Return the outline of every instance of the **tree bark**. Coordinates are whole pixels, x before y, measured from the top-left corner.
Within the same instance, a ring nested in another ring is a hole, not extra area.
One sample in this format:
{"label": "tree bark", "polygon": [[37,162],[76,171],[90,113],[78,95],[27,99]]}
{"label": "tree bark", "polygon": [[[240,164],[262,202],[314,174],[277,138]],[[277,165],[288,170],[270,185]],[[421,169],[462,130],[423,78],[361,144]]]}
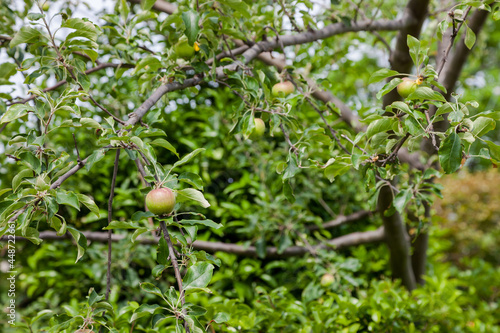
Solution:
{"label": "tree bark", "polygon": [[416,288],[415,278],[411,264],[410,255],[410,241],[404,224],[401,215],[396,212],[390,216],[384,216],[384,212],[391,206],[393,199],[392,189],[387,184],[380,189],[380,193],[378,198],[377,207],[382,216],[384,226],[385,240],[390,252],[390,264],[393,276],[395,278],[401,279],[403,284],[408,290],[412,290]]}
{"label": "tree bark", "polygon": [[[384,212],[390,207],[394,198],[394,194],[388,186],[383,186],[380,191],[378,198],[378,209],[381,215],[383,221],[387,243],[390,253],[390,262],[393,278],[401,279],[404,286],[409,290],[415,289],[416,285],[415,278],[410,258],[410,242],[402,216],[397,212],[389,216],[385,216]],[[390,61],[392,69],[402,73],[409,73],[413,65],[407,44],[407,36],[410,35],[418,38],[420,34],[421,28],[427,14],[429,0],[410,0],[407,5],[404,15],[411,23],[399,31],[395,48],[391,55]],[[384,96],[383,101],[384,108],[400,98],[395,89],[392,92]]]}

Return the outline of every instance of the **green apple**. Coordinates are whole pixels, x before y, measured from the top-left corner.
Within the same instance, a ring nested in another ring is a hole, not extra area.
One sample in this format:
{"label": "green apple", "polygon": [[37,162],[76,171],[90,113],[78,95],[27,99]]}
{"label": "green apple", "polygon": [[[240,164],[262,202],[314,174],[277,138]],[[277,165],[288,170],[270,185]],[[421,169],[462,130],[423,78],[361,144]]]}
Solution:
{"label": "green apple", "polygon": [[50,7],[50,4],[46,1],[42,6],[42,10],[44,11],[48,11]]}
{"label": "green apple", "polygon": [[153,213],[157,215],[161,215],[168,214],[172,212],[176,203],[175,196],[172,190],[168,188],[159,188],[151,191],[147,194],[146,199],[146,205],[149,210]]}
{"label": "green apple", "polygon": [[254,126],[252,134],[250,136],[251,139],[256,139],[261,137],[264,135],[266,127],[264,121],[260,118],[254,118]]}
{"label": "green apple", "polygon": [[320,285],[323,287],[328,287],[333,284],[334,280],[335,282],[335,277],[331,274],[329,273],[327,273],[323,275],[320,281]]}
{"label": "green apple", "polygon": [[413,80],[409,78],[403,78],[403,80],[397,87],[397,91],[401,97],[406,98],[412,93],[416,90],[419,84],[417,80]]}
{"label": "green apple", "polygon": [[286,81],[275,84],[272,89],[272,95],[276,97],[280,97],[289,95],[295,91],[295,88],[292,82],[289,81]]}
{"label": "green apple", "polygon": [[194,47],[189,45],[188,41],[184,40],[180,40],[175,46],[175,52],[177,56],[186,60],[192,58],[195,52],[195,51]]}

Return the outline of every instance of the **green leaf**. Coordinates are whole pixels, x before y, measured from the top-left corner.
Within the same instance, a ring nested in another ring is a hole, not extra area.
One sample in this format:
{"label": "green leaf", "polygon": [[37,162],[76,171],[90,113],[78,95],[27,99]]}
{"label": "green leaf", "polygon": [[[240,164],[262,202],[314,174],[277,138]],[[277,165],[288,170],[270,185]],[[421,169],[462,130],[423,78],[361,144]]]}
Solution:
{"label": "green leaf", "polygon": [[95,303],[101,301],[103,298],[104,300],[104,295],[98,295],[93,288],[88,298],[88,302],[89,306],[93,306]]}
{"label": "green leaf", "polygon": [[391,118],[385,117],[371,122],[367,129],[366,133],[366,137],[369,139],[370,138],[376,134],[390,130],[395,119]]}
{"label": "green leaf", "polygon": [[93,42],[97,42],[97,30],[95,26],[90,21],[79,18],[70,18],[65,20],[61,26],[67,28],[75,29],[75,31],[71,33],[66,37],[66,41],[77,37],[81,37],[89,39]]}
{"label": "green leaf", "polygon": [[461,140],[459,136],[453,131],[446,139],[442,141],[439,151],[439,158],[440,164],[443,169],[445,173],[449,174],[454,172],[460,168],[462,157],[462,151]]}
{"label": "green leaf", "polygon": [[251,18],[249,7],[244,1],[238,0],[221,0],[220,2],[226,5],[227,5],[235,11],[235,12],[239,13],[248,19]]}
{"label": "green leaf", "polygon": [[30,177],[34,177],[33,172],[33,170],[29,169],[24,169],[17,173],[14,177],[12,181],[12,188],[15,193],[17,189],[21,183],[23,179],[23,178]]}
{"label": "green leaf", "polygon": [[228,322],[230,319],[230,315],[227,313],[223,312],[219,312],[214,316],[212,320],[217,323],[220,324],[226,322]]}
{"label": "green leaf", "polygon": [[198,148],[196,149],[187,155],[183,157],[180,161],[178,161],[173,165],[172,169],[179,166],[187,163],[188,162],[195,156],[206,149],[202,148]]}
{"label": "green leaf", "polygon": [[376,82],[377,82],[386,78],[400,74],[397,71],[388,69],[389,68],[383,68],[372,74],[369,80],[369,84]]}
{"label": "green leaf", "polygon": [[189,184],[193,186],[197,189],[199,190],[203,190],[203,181],[199,175],[194,173],[188,172],[184,173],[182,173],[178,178],[178,180]]}
{"label": "green leaf", "polygon": [[86,127],[100,129],[102,130],[103,128],[100,124],[100,123],[95,120],[91,118],[80,118],[80,125],[81,123],[82,127]]}
{"label": "green leaf", "polygon": [[180,157],[179,156],[174,146],[170,144],[167,140],[163,139],[156,139],[149,144],[153,145],[157,145],[162,147],[172,152],[178,157]]}
{"label": "green leaf", "polygon": [[195,288],[204,288],[208,286],[212,277],[214,266],[211,264],[204,262],[198,262],[193,265],[188,269],[184,278],[184,282],[183,289],[187,290]]}
{"label": "green leaf", "polygon": [[295,197],[293,191],[293,189],[290,183],[290,180],[286,180],[288,181],[283,182],[283,193],[288,201],[293,204],[295,201]]}
{"label": "green leaf", "polygon": [[163,297],[161,290],[157,287],[151,283],[145,282],[144,282],[140,284],[141,290],[142,288],[145,292],[153,294],[158,296]]}
{"label": "green leaf", "polygon": [[199,27],[198,23],[199,19],[199,13],[192,10],[188,10],[190,11],[184,11],[182,14],[182,19],[185,25],[186,29],[185,33],[188,38],[188,42],[192,47],[196,40],[199,31]]}
{"label": "green leaf", "polygon": [[446,99],[440,93],[435,91],[428,87],[418,87],[416,90],[407,97],[407,100],[435,100],[443,102],[446,102]]}
{"label": "green leaf", "polygon": [[346,173],[350,170],[351,166],[351,165],[346,163],[340,162],[332,164],[325,169],[324,174],[329,180],[330,182],[334,181],[336,177],[340,176]]}
{"label": "green leaf", "polygon": [[72,227],[68,226],[67,228],[75,240],[77,245],[78,251],[77,259],[76,259],[75,263],[79,261],[79,259],[81,259],[85,252],[87,248],[87,240],[84,234]]}
{"label": "green leaf", "polygon": [[29,111],[32,111],[32,108],[30,106],[23,104],[16,104],[9,107],[9,108],[3,115],[0,120],[0,124],[7,123],[8,123],[16,119],[23,117],[28,114]]}
{"label": "green leaf", "polygon": [[99,149],[95,151],[88,157],[88,158],[86,162],[85,167],[87,171],[91,171],[90,170],[94,164],[103,158],[105,154],[103,149]]}
{"label": "green leaf", "polygon": [[93,199],[83,194],[77,193],[78,200],[82,203],[93,213],[98,217],[100,217],[99,209],[97,205],[95,203]]}
{"label": "green leaf", "polygon": [[142,0],[141,3],[141,8],[144,10],[149,10],[153,7],[156,2],[156,0]]}
{"label": "green leaf", "polygon": [[38,174],[40,174],[42,165],[39,159],[30,152],[26,152],[19,155],[20,160],[21,158],[20,163],[24,165],[25,165],[30,168]]}
{"label": "green leaf", "polygon": [[412,112],[409,107],[408,104],[405,103],[400,101],[397,101],[393,103],[392,102],[391,107],[392,107],[400,110],[405,113],[409,114],[413,113]]}
{"label": "green leaf", "polygon": [[498,162],[500,162],[500,146],[499,146],[492,142],[487,140],[485,140],[488,146],[491,158]]}
{"label": "green leaf", "polygon": [[297,164],[297,157],[294,155],[296,154],[290,154],[287,168],[285,170],[282,177],[283,181],[285,181],[286,179],[293,178],[299,171],[300,173],[300,169]]}
{"label": "green leaf", "polygon": [[210,227],[216,229],[218,229],[222,227],[222,224],[216,223],[214,221],[207,219],[203,220],[182,220],[179,222],[183,225],[202,225]]}
{"label": "green leaf", "polygon": [[[130,323],[134,322],[138,319],[153,314],[155,311],[159,306],[158,304],[141,304],[134,312],[130,319]],[[141,283],[141,288],[147,292],[149,292],[150,291],[144,289],[142,285],[148,285],[146,288],[148,288],[149,290],[149,284],[155,288],[152,284],[148,283]],[[155,295],[162,296],[160,292],[160,294],[154,293]]]}
{"label": "green leaf", "polygon": [[490,118],[484,117],[479,117],[475,119],[473,123],[473,127],[471,133],[476,136],[479,137],[483,136],[483,135],[492,130],[495,129],[496,125],[496,121]]}
{"label": "green leaf", "polygon": [[32,28],[28,26],[23,26],[16,34],[10,42],[9,46],[12,48],[23,43],[28,43],[38,41],[43,36],[40,31],[40,29],[38,29]]}
{"label": "green leaf", "polygon": [[166,240],[162,237],[161,236],[157,249],[157,262],[161,265],[167,265],[169,261],[168,259],[169,257],[169,251],[168,246]]}
{"label": "green leaf", "polygon": [[177,197],[175,198],[179,201],[177,202],[182,202],[190,200],[197,202],[198,204],[204,208],[210,207],[210,203],[206,200],[201,192],[197,190],[188,188],[189,189],[176,190]]}
{"label": "green leaf", "polygon": [[472,48],[474,45],[476,40],[476,36],[474,32],[470,29],[470,27],[466,25],[466,34],[464,42],[468,49],[472,49]]}
{"label": "green leaf", "polygon": [[162,63],[156,57],[152,56],[147,56],[140,60],[136,65],[135,69],[132,71],[131,75],[134,75],[141,70],[147,67],[147,71],[150,72],[154,72],[158,70],[158,69],[162,67]]}
{"label": "green leaf", "polygon": [[78,210],[80,210],[79,200],[77,195],[75,193],[66,191],[61,189],[58,189],[56,193],[56,200],[58,204],[61,204],[68,205],[77,209]]}
{"label": "green leaf", "polygon": [[384,85],[384,87],[376,94],[377,99],[379,99],[386,94],[393,90],[398,84],[402,82],[402,79],[398,78],[395,78],[391,80],[391,81]]}
{"label": "green leaf", "polygon": [[412,190],[410,189],[404,189],[399,192],[395,197],[393,201],[393,204],[397,211],[401,214],[402,214],[404,209],[413,196]]}

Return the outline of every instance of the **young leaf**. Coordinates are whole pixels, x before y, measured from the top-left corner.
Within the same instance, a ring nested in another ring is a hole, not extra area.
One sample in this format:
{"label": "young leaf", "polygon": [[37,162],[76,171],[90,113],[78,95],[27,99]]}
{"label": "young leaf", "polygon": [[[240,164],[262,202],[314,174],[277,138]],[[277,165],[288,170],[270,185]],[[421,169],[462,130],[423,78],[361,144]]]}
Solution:
{"label": "young leaf", "polygon": [[78,210],[80,210],[79,200],[77,195],[75,193],[59,189],[56,193],[56,200],[58,204],[61,204],[68,205],[77,209]]}
{"label": "young leaf", "polygon": [[439,158],[440,164],[443,169],[445,173],[449,174],[454,172],[460,168],[462,157],[462,151],[461,140],[459,136],[453,131],[446,139],[442,141],[441,146],[439,150]]}
{"label": "young leaf", "polygon": [[496,121],[490,118],[484,117],[479,117],[473,121],[473,127],[471,133],[476,136],[479,137],[483,136],[483,135],[492,130],[495,129],[496,125]]}
{"label": "young leaf", "polygon": [[472,48],[474,45],[476,40],[476,36],[474,32],[470,29],[470,27],[466,25],[466,33],[465,40],[464,42],[467,47],[467,48],[472,49]]}
{"label": "young leaf", "polygon": [[9,44],[10,48],[14,48],[14,47],[23,43],[28,43],[36,41],[38,41],[42,35],[39,29],[32,28],[28,26],[23,26],[16,34],[12,39]]}
{"label": "young leaf", "polygon": [[95,203],[93,199],[83,194],[79,193],[77,193],[78,200],[82,203],[93,213],[98,217],[100,217],[99,209],[97,205]]}
{"label": "young leaf", "polygon": [[214,266],[211,264],[204,262],[198,262],[193,265],[188,269],[186,274],[184,278],[184,284],[183,289],[187,290],[195,288],[204,288],[208,286],[212,277]]}
{"label": "young leaf", "polygon": [[188,42],[192,47],[196,39],[199,31],[199,27],[198,23],[199,19],[199,13],[192,10],[188,10],[190,11],[184,11],[182,14],[182,19],[185,25],[186,29],[185,33],[188,38]]}
{"label": "young leaf", "polygon": [[32,111],[32,109],[30,106],[22,104],[15,104],[10,107],[2,116],[0,120],[0,124],[7,123],[19,118],[20,118],[28,114],[28,111]]}
{"label": "young leaf", "polygon": [[189,189],[185,189],[176,191],[177,197],[176,197],[178,202],[183,202],[189,200],[195,201],[196,202],[201,206],[204,208],[210,207],[210,203],[206,200],[201,192],[197,190],[188,188]]}
{"label": "young leaf", "polygon": [[369,80],[369,84],[376,82],[377,82],[386,78],[400,74],[397,71],[391,70],[387,68],[383,68],[372,74]]}
{"label": "young leaf", "polygon": [[84,254],[87,248],[87,240],[84,234],[72,227],[68,226],[67,228],[75,240],[77,245],[78,251],[77,259],[76,259],[75,263],[79,261]]}
{"label": "young leaf", "polygon": [[199,148],[197,149],[196,149],[187,155],[183,157],[180,161],[178,161],[173,165],[172,169],[176,167],[184,164],[188,162],[195,156],[199,153],[205,150],[204,148]]}
{"label": "young leaf", "polygon": [[366,136],[368,139],[377,134],[381,132],[385,132],[391,129],[394,119],[392,118],[384,117],[384,118],[373,121],[368,127],[366,132]]}

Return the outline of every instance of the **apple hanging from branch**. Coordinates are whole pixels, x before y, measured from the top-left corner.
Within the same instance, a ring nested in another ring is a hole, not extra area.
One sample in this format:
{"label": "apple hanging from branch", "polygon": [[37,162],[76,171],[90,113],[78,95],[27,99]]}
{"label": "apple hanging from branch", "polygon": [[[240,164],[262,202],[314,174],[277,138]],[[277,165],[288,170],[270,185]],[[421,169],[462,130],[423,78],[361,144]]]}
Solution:
{"label": "apple hanging from branch", "polygon": [[149,211],[157,215],[163,215],[170,214],[173,210],[176,202],[175,198],[175,194],[173,192],[170,188],[158,188],[149,192],[146,197],[146,205]]}
{"label": "apple hanging from branch", "polygon": [[295,87],[292,82],[288,81],[284,81],[274,85],[272,88],[272,95],[276,97],[283,97],[288,95],[294,92],[295,91]]}

